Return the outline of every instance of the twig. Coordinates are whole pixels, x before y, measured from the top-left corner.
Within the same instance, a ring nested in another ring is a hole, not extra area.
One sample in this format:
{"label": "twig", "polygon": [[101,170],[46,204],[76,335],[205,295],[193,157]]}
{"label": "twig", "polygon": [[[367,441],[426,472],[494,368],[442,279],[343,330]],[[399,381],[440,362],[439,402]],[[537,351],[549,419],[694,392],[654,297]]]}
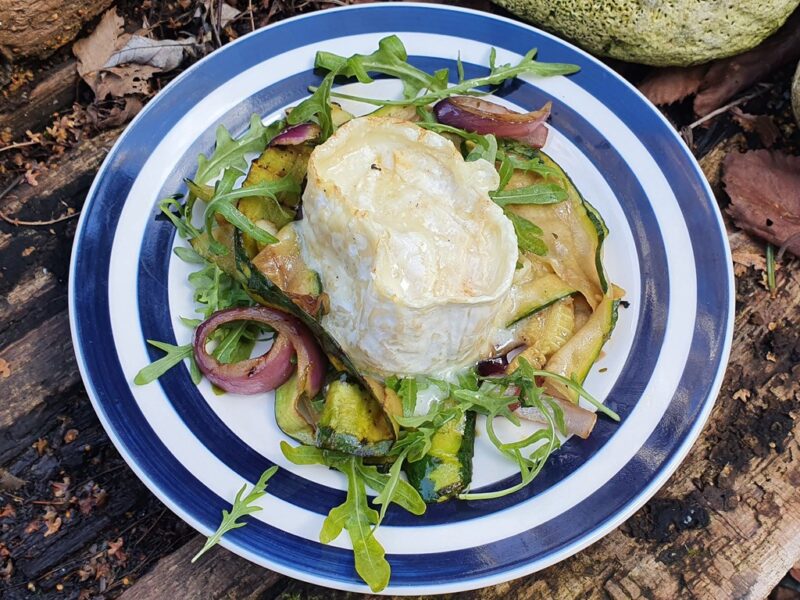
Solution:
{"label": "twig", "polygon": [[4,152],[8,150],[39,144],[40,142],[35,141],[31,140],[31,141],[15,143],[9,145],[4,147],[0,147],[0,152]]}
{"label": "twig", "polygon": [[148,536],[158,523],[164,515],[167,509],[165,507],[156,518],[148,529],[133,543],[132,548],[137,547],[142,540]]}
{"label": "twig", "polygon": [[100,477],[127,467],[127,463],[123,463],[116,466],[101,472],[95,474],[91,477],[84,480],[72,486],[72,489],[79,489],[88,483],[95,482]]}
{"label": "twig", "polygon": [[687,128],[691,130],[717,116],[724,113],[730,109],[739,105],[763,93],[772,86],[766,85],[761,87],[761,89],[741,97],[713,111],[690,124]]}
{"label": "twig", "polygon": [[80,216],[80,211],[79,211],[56,218],[43,221],[27,221],[9,217],[0,210],[0,219],[14,226],[46,226],[55,224]]}
{"label": "twig", "polygon": [[249,18],[251,26],[251,31],[254,31],[255,29],[254,13],[253,10],[252,0],[248,0],[248,8]]}
{"label": "twig", "polygon": [[798,231],[785,240],[780,247],[775,258],[776,262],[781,262],[782,259],[789,245],[796,241],[800,240],[800,231]]}
{"label": "twig", "polygon": [[0,201],[9,193],[24,179],[24,175],[19,175],[4,189],[0,193]]}
{"label": "twig", "polygon": [[220,33],[220,26],[222,15],[222,4],[224,0],[219,0],[215,7],[212,2],[211,10],[214,10],[216,14],[216,18],[210,16],[212,23],[212,28],[215,38],[218,47],[222,47],[222,43]]}

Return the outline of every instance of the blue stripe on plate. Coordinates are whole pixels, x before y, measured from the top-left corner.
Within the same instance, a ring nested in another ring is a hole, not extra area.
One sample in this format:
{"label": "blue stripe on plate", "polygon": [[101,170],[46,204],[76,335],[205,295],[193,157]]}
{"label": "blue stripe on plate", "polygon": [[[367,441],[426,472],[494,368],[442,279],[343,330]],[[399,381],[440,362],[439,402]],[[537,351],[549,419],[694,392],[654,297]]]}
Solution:
{"label": "blue stripe on plate", "polygon": [[[130,393],[111,341],[108,307],[108,259],[121,205],[144,160],[163,135],[162,125],[173,123],[186,109],[215,88],[225,78],[282,51],[336,36],[382,31],[459,32],[460,36],[522,53],[532,45],[538,46],[543,60],[579,63],[583,70],[572,78],[622,118],[658,161],[686,215],[698,276],[698,315],[688,361],[679,388],[664,418],[637,456],[589,499],[545,524],[510,539],[461,551],[428,555],[391,555],[393,586],[447,586],[474,579],[476,585],[580,543],[642,497],[648,485],[666,468],[691,434],[696,420],[713,399],[708,397],[722,360],[731,302],[725,240],[717,222],[716,210],[694,161],[659,116],[611,72],[566,45],[516,25],[477,13],[455,12],[439,7],[399,5],[375,5],[362,9],[322,13],[297,21],[288,21],[250,37],[214,55],[168,87],[147,108],[106,160],[87,206],[73,261],[73,292],[71,303],[78,352],[92,399],[128,461],[133,464],[149,486],[165,498],[190,521],[213,529],[226,502],[212,493],[174,459],[147,424]],[[279,531],[258,521],[227,536],[230,544],[258,555],[274,566],[349,587],[361,586],[347,551],[323,546]],[[228,125],[243,124],[255,107],[245,100]],[[286,104],[299,95],[294,89],[279,104]],[[643,252],[642,262],[650,264],[653,257]],[[652,290],[646,286],[644,303]],[[190,171],[192,162],[181,166]]]}
{"label": "blue stripe on plate", "polygon": [[[549,101],[554,103],[551,124],[586,153],[598,170],[605,175],[621,202],[636,243],[644,292],[641,298],[627,298],[635,304],[642,304],[630,355],[637,368],[625,368],[609,395],[608,404],[624,418],[634,407],[651,376],[663,341],[669,297],[669,286],[664,245],[654,214],[639,181],[620,155],[585,118],[575,111],[532,85],[519,83],[502,91],[501,95],[519,105],[534,109]],[[394,506],[390,508],[386,521],[388,525],[425,526],[482,517],[526,501],[564,479],[591,458],[617,430],[617,425],[602,418],[589,440],[571,440],[553,458],[534,483],[513,495],[478,503],[452,502],[431,506],[422,519]],[[159,380],[173,407],[201,443],[243,478],[252,481],[273,464],[237,437],[214,412],[191,381],[188,370],[184,367],[173,370]],[[143,238],[138,279],[138,293],[143,337],[175,343],[167,293],[168,261],[175,231],[168,219],[152,219]],[[318,484],[282,469],[273,479],[272,494],[323,515],[344,500],[344,493]],[[269,114],[283,107],[275,99],[278,91],[290,89],[299,91],[295,102],[304,96],[309,85],[318,85],[320,77],[307,70],[261,90],[246,101],[257,114]],[[208,153],[214,148],[202,145],[202,140],[212,140],[216,125],[206,130],[178,161],[159,196],[164,197],[182,190],[182,179],[193,172],[195,157],[202,152]],[[455,76],[455,61],[415,57],[414,65],[430,73],[447,66]],[[485,67],[464,63],[466,77],[484,76],[488,71]],[[520,482],[517,475],[476,491],[505,488]],[[232,122],[231,114],[222,116],[222,122]],[[154,361],[161,353],[151,349],[151,357]],[[286,93],[280,96],[281,103],[286,100]]]}

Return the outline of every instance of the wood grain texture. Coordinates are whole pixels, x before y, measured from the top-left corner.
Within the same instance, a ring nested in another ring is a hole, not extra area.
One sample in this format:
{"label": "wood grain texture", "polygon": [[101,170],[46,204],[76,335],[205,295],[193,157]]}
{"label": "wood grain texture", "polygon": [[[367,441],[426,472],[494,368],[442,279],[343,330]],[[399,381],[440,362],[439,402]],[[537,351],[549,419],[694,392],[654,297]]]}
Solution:
{"label": "wood grain texture", "polygon": [[281,576],[257,567],[248,561],[229,552],[220,547],[211,550],[195,564],[191,566],[191,572],[187,573],[186,565],[190,565],[192,557],[202,548],[204,539],[199,536],[180,549],[163,559],[145,576],[131,588],[120,596],[120,600],[151,600],[157,598],[233,598],[240,600],[254,600],[275,595],[276,588],[283,588]]}
{"label": "wood grain texture", "polygon": [[23,2],[12,0],[0,0],[0,15],[2,15],[2,27],[0,27],[0,53],[8,60],[13,61],[25,57],[46,57],[76,37],[85,23],[93,19],[111,5],[114,0],[30,0]]}
{"label": "wood grain texture", "polygon": [[6,93],[0,111],[0,132],[8,131],[13,139],[18,139],[27,131],[37,131],[52,122],[53,114],[71,106],[76,96],[78,77],[75,59],[70,59],[36,75],[34,82],[13,93]]}

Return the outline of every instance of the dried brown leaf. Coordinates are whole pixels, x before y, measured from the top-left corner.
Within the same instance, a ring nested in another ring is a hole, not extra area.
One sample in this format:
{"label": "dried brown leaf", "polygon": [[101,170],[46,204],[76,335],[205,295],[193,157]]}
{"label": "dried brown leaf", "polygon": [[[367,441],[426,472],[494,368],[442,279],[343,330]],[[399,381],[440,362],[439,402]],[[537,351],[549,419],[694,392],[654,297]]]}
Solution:
{"label": "dried brown leaf", "polygon": [[4,469],[0,468],[0,491],[14,491],[19,489],[24,486],[27,482]]}
{"label": "dried brown leaf", "polygon": [[757,241],[747,233],[741,230],[737,230],[727,235],[731,249],[732,257],[735,267],[738,266],[744,267],[744,271],[749,266],[761,271],[766,271],[766,258],[763,243]]}
{"label": "dried brown leaf", "polygon": [[48,507],[43,518],[46,528],[44,535],[45,538],[58,532],[62,524],[62,518],[50,507]]}
{"label": "dried brown leaf", "polygon": [[154,67],[143,65],[129,65],[102,70],[95,92],[98,99],[103,99],[108,96],[121,97],[133,94],[148,96],[152,94],[152,90],[149,84],[149,78],[159,70]]}
{"label": "dried brown leaf", "polygon": [[717,61],[712,64],[694,101],[694,111],[699,116],[703,116],[722,106],[728,100],[741,91],[762,80],[768,75],[785,64],[800,60],[800,11],[796,11],[777,33],[752,50],[739,55]]}
{"label": "dried brown leaf", "polygon": [[728,211],[737,226],[777,246],[785,244],[788,251],[800,257],[800,157],[790,156],[777,151],[757,150],[745,153],[731,152],[726,159],[724,165],[723,181],[731,202]]}
{"label": "dried brown leaf", "polygon": [[10,377],[11,371],[9,363],[4,359],[0,358],[0,377],[4,379]]}
{"label": "dried brown leaf", "polygon": [[77,41],[73,45],[73,52],[78,60],[77,70],[79,74],[97,95],[100,78],[100,72],[117,46],[120,37],[123,31],[124,20],[116,13],[116,9],[112,8],[104,14],[94,31],[87,37]]}
{"label": "dried brown leaf", "polygon": [[64,477],[63,481],[59,482],[50,482],[51,490],[55,498],[63,498],[68,490],[70,485],[70,477]]}
{"label": "dried brown leaf", "polygon": [[677,102],[695,93],[699,90],[709,65],[697,65],[689,67],[669,67],[655,71],[644,80],[639,86],[639,90],[652,102],[657,105],[665,105]]}
{"label": "dried brown leaf", "polygon": [[107,552],[109,557],[120,563],[124,564],[127,560],[127,554],[123,550],[124,541],[122,537],[112,542],[111,541],[107,542],[108,548]]}
{"label": "dried brown leaf", "polygon": [[69,444],[75,441],[79,435],[79,431],[76,429],[70,429],[65,432],[63,438],[64,444]]}
{"label": "dried brown leaf", "polygon": [[162,71],[169,71],[178,67],[187,52],[191,53],[196,43],[195,37],[191,37],[180,40],[155,40],[139,35],[132,35],[122,48],[113,52],[104,66],[106,69],[126,64],[135,64],[152,66]]}
{"label": "dried brown leaf", "polygon": [[7,503],[0,512],[0,519],[5,518],[12,518],[16,516],[16,509],[11,503]]}
{"label": "dried brown leaf", "polygon": [[39,530],[42,524],[42,520],[36,519],[27,524],[24,531],[27,535],[35,532]]}
{"label": "dried brown leaf", "polygon": [[32,446],[37,452],[39,456],[43,455],[48,447],[48,441],[44,438],[39,438]]}
{"label": "dried brown leaf", "polygon": [[730,109],[733,117],[745,131],[755,133],[763,145],[768,148],[772,147],[780,136],[780,130],[769,115],[756,115],[745,113],[738,107]]}

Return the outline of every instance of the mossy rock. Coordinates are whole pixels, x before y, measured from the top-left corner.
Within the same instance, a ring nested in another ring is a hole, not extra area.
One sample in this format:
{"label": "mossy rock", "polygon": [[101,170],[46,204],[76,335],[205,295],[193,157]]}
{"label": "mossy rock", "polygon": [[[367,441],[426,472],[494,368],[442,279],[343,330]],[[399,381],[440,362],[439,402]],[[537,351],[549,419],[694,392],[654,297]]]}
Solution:
{"label": "mossy rock", "polygon": [[660,66],[697,64],[743,52],[757,45],[781,26],[799,4],[799,0],[503,0],[492,0],[523,19],[560,35],[593,53],[626,61]]}

